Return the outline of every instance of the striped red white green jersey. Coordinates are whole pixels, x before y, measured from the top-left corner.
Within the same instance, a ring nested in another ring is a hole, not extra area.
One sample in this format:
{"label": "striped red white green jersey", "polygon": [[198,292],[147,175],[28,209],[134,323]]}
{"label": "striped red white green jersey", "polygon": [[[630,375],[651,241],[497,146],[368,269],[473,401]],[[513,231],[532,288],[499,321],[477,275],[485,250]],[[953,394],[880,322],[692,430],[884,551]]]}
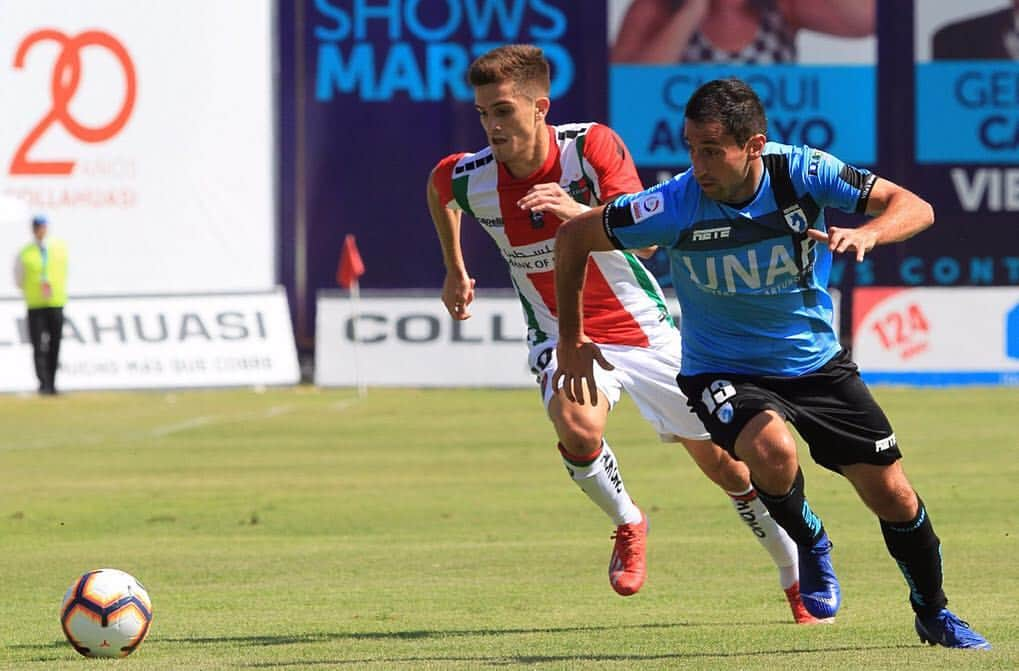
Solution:
{"label": "striped red white green jersey", "polygon": [[[516,179],[493,156],[489,147],[475,153],[458,153],[445,157],[435,168],[433,182],[444,206],[469,213],[494,239],[507,263],[526,318],[530,346],[558,337],[553,264],[554,239],[561,220],[553,215],[523,211],[515,204],[535,184],[557,182],[577,201],[590,207],[643,188],[626,147],[611,128],[594,122],[548,126],[551,147],[545,163],[529,177]],[[644,347],[663,344],[675,337],[674,327],[658,283],[637,258],[627,252],[609,251],[590,255],[583,303],[585,332],[594,342]]]}

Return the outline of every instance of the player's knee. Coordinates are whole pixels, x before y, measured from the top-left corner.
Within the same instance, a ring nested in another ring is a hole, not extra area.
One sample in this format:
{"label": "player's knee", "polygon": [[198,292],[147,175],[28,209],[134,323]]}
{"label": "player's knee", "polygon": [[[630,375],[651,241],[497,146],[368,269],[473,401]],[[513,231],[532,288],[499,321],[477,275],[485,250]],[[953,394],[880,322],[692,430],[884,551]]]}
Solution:
{"label": "player's knee", "polygon": [[584,456],[592,454],[600,448],[603,435],[603,426],[585,420],[581,417],[566,416],[557,419],[555,423],[560,443],[569,454],[575,456]]}
{"label": "player's knee", "polygon": [[737,444],[737,453],[743,461],[747,462],[754,471],[761,470],[771,472],[795,472],[797,466],[796,445],[794,439],[788,430],[759,432],[752,434],[742,434]]}

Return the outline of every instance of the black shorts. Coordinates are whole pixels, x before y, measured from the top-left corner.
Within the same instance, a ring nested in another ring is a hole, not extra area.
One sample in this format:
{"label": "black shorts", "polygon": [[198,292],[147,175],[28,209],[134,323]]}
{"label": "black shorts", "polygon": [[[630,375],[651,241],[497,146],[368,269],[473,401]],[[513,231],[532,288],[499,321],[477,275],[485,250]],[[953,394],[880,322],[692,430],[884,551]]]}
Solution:
{"label": "black shorts", "polygon": [[748,421],[763,410],[772,409],[794,426],[808,445],[811,456],[817,463],[833,471],[841,472],[840,466],[860,463],[888,465],[901,458],[894,432],[886,416],[859,375],[857,367],[846,351],[842,351],[815,372],[794,377],[764,376],[712,373],[687,376],[680,374],[676,379],[690,405],[707,428],[715,442],[733,455],[737,437]]}

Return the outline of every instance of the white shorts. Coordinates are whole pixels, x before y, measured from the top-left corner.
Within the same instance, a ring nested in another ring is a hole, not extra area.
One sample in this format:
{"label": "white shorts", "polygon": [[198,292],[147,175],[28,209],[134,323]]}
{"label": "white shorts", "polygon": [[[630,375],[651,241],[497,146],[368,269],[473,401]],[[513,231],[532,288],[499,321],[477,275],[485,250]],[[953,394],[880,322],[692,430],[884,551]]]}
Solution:
{"label": "white shorts", "polygon": [[[710,435],[694,412],[687,404],[687,399],[675,381],[680,368],[680,341],[678,336],[664,346],[644,347],[598,344],[602,354],[616,368],[608,372],[595,363],[594,370],[596,387],[609,404],[610,411],[619,400],[624,389],[634,402],[642,415],[654,428],[664,442],[672,442],[677,437],[698,440],[709,440]],[[531,370],[535,372],[546,410],[553,395],[551,380],[557,368],[556,341],[549,340],[531,349],[528,360]]]}

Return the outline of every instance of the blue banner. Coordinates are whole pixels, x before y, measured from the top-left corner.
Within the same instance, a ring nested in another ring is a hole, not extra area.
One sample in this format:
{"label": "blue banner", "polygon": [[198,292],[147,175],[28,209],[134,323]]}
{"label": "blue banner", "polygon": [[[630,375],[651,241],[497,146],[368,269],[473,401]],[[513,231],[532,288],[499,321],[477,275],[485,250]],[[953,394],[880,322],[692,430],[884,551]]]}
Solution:
{"label": "blue banner", "polygon": [[[439,243],[426,206],[425,189],[431,168],[448,153],[483,150],[487,143],[474,107],[466,70],[477,56],[503,43],[531,43],[543,47],[552,73],[550,124],[605,119],[607,65],[605,40],[589,38],[606,34],[605,7],[557,0],[301,0],[280,5],[282,196],[281,274],[289,284],[299,342],[309,344],[314,330],[314,294],[320,289],[334,288],[337,260],[345,234],[354,234],[366,267],[360,287],[374,289],[428,288],[437,297],[445,274]],[[467,217],[461,232],[464,254],[479,289],[511,286],[504,262],[488,235]]]}
{"label": "blue banner", "polygon": [[628,145],[639,166],[689,166],[688,154],[682,138],[685,103],[697,87],[712,79],[735,76],[747,81],[760,96],[768,114],[769,140],[796,145],[805,144],[827,151],[850,163],[868,166],[876,163],[876,89],[875,68],[871,65],[822,66],[802,65],[760,66],[698,65],[668,66],[614,65],[610,68],[610,117],[612,125]]}
{"label": "blue banner", "polygon": [[918,163],[1019,164],[1019,62],[999,61],[953,61],[916,64],[916,143]]}

